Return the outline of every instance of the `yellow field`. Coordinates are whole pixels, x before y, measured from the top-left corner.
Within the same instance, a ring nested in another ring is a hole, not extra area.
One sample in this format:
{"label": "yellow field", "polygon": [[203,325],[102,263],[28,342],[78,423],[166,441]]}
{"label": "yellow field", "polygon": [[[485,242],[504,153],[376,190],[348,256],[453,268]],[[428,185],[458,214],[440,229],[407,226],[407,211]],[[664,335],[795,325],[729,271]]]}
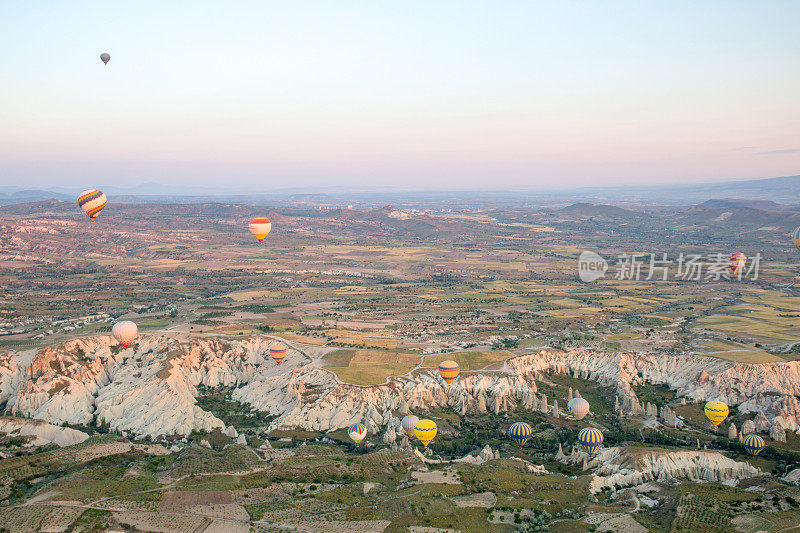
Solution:
{"label": "yellow field", "polygon": [[641,339],[642,335],[636,333],[630,332],[625,332],[627,333],[622,333],[606,335],[604,337],[605,340],[630,340]]}
{"label": "yellow field", "polygon": [[490,351],[463,351],[444,354],[434,354],[426,356],[424,366],[435,368],[443,361],[448,360],[452,360],[458,362],[463,371],[476,371],[484,369],[501,369],[503,362],[515,356],[513,353],[505,350],[492,350]]}
{"label": "yellow field", "polygon": [[705,350],[699,353],[706,355],[720,358],[735,362],[751,363],[782,362],[786,360],[761,349],[744,344],[727,341],[712,341],[704,345]]}
{"label": "yellow field", "polygon": [[325,340],[312,337],[289,333],[281,333],[281,337],[289,341],[294,342],[298,342],[311,345],[320,346],[325,344],[327,342]]}
{"label": "yellow field", "polygon": [[333,371],[344,382],[359,385],[376,385],[384,382],[389,376],[402,375],[406,373],[419,363],[420,355],[413,353],[393,352],[373,350],[349,349],[339,349],[325,355],[323,367]]}
{"label": "yellow field", "polygon": [[[790,323],[783,324],[781,319],[775,316],[768,318],[763,315],[760,317],[756,314],[746,317],[742,316],[713,314],[695,321],[696,326],[737,334],[763,338],[773,342],[787,342],[800,340],[800,336],[784,331],[791,328]],[[795,329],[800,331],[800,319],[794,319],[798,325]]]}
{"label": "yellow field", "polygon": [[246,290],[229,293],[225,295],[237,302],[239,302],[257,299],[267,299],[271,297],[276,297],[281,295],[274,291],[255,289],[253,290]]}
{"label": "yellow field", "polygon": [[570,318],[591,316],[595,316],[601,313],[602,309],[595,307],[582,307],[584,308],[564,309],[541,311],[544,313],[551,316],[559,318]]}

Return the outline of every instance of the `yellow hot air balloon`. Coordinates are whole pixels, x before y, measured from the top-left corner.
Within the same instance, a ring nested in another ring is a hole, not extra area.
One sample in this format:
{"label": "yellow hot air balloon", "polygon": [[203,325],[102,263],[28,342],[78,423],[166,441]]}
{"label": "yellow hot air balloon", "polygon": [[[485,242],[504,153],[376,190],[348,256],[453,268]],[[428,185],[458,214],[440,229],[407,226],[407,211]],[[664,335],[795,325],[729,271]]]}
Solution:
{"label": "yellow hot air balloon", "polygon": [[518,422],[513,424],[509,430],[509,434],[512,439],[517,444],[521,447],[529,440],[532,434],[532,429],[530,425],[524,422]]}
{"label": "yellow hot air balloon", "polygon": [[460,373],[460,367],[458,363],[451,360],[447,360],[440,363],[438,368],[440,376],[442,377],[445,382],[449,385],[457,378]]}
{"label": "yellow hot air balloon", "polygon": [[587,427],[581,430],[578,435],[578,441],[590,456],[592,455],[603,445],[604,437],[601,431],[595,428]]}
{"label": "yellow hot air balloon", "polygon": [[798,250],[800,250],[800,227],[798,227],[794,232],[792,238],[793,243]]}
{"label": "yellow hot air balloon", "polygon": [[729,409],[726,404],[717,400],[707,402],[704,409],[704,411],[706,416],[712,423],[716,427],[720,425],[727,417],[729,413]]}
{"label": "yellow hot air balloon", "polygon": [[78,204],[85,212],[89,216],[91,221],[94,222],[99,213],[105,206],[107,202],[107,198],[103,192],[95,189],[90,189],[82,192],[78,199]]}
{"label": "yellow hot air balloon", "polygon": [[417,422],[414,427],[414,432],[416,436],[425,447],[428,447],[429,443],[434,439],[438,431],[436,423],[428,419],[424,419]]}
{"label": "yellow hot air balloon", "polygon": [[252,219],[249,224],[249,229],[252,234],[256,237],[259,242],[262,242],[265,237],[270,233],[271,229],[271,223],[269,219],[265,217],[261,217]]}
{"label": "yellow hot air balloon", "polygon": [[754,456],[758,455],[763,449],[765,445],[764,441],[761,437],[754,434],[749,434],[744,439],[742,443],[744,447],[748,452]]}

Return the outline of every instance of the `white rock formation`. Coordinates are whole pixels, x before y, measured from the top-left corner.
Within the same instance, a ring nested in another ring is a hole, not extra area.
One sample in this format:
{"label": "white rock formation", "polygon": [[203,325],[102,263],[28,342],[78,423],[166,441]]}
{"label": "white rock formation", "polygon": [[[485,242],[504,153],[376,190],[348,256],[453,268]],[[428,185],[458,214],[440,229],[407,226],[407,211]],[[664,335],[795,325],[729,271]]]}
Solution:
{"label": "white rock formation", "polygon": [[769,420],[765,415],[763,411],[759,411],[756,416],[754,421],[755,427],[757,432],[765,432],[769,431],[771,425]]}
{"label": "white rock formation", "polygon": [[11,417],[0,417],[0,434],[12,436],[29,436],[34,437],[32,445],[43,445],[51,443],[58,445],[60,447],[70,446],[84,441],[90,437],[87,434],[81,431],[76,430],[53,425],[41,420],[30,419]]}
{"label": "white rock formation", "polygon": [[780,479],[788,483],[796,485],[800,485],[800,468],[799,466],[785,475]]}
{"label": "white rock formation", "polygon": [[[718,398],[746,413],[763,413],[769,421],[779,416],[786,420],[785,428],[800,434],[800,368],[800,361],[754,364],[737,363],[698,355],[639,354],[580,351],[563,352],[547,350],[509,360],[507,366],[515,370],[522,377],[535,376],[541,373],[550,372],[576,376],[591,376],[604,386],[615,388],[621,400],[620,410],[627,416],[639,415],[643,410],[632,387],[648,382],[667,385],[677,391],[678,395],[696,402],[703,402],[710,398]],[[769,425],[759,431],[768,431]]]}
{"label": "white rock formation", "polygon": [[457,462],[462,462],[477,465],[481,465],[487,462],[500,457],[499,452],[494,452],[490,446],[486,445],[483,449],[476,453],[466,455],[462,458],[454,460]]}
{"label": "white rock formation", "polygon": [[728,431],[728,438],[731,440],[736,440],[738,436],[737,431],[737,429],[734,423],[731,423],[731,424]]}
{"label": "white rock formation", "polygon": [[602,449],[587,461],[587,453],[574,449],[566,462],[573,464],[582,464],[585,460],[587,469],[596,468],[596,473],[590,482],[589,490],[593,493],[601,492],[605,488],[636,486],[649,481],[666,481],[678,478],[685,478],[695,481],[721,482],[749,478],[761,475],[761,471],[747,463],[734,461],[717,452],[697,451],[692,450],[668,451],[645,449],[632,450],[615,447]]}
{"label": "white rock formation", "polygon": [[772,440],[776,442],[786,442],[786,434],[782,424],[778,420],[770,429],[769,435]]}
{"label": "white rock formation", "polygon": [[[272,340],[265,336],[225,341],[213,337],[180,335],[143,337],[129,349],[118,351],[111,338],[102,336],[78,339],[53,348],[0,355],[0,400],[5,399],[12,414],[45,420],[52,423],[105,423],[113,430],[138,436],[187,435],[193,430],[220,430],[235,438],[236,431],[196,404],[197,387],[233,386],[232,398],[276,417],[268,429],[299,428],[318,431],[338,429],[360,421],[372,435],[384,431],[390,441],[387,424],[393,424],[397,439],[396,414],[447,406],[460,413],[498,413],[519,407],[550,413],[546,396],[537,397],[536,379],[543,373],[553,372],[597,380],[601,385],[615,388],[621,413],[639,416],[645,412],[632,388],[645,381],[666,384],[694,402],[715,396],[756,415],[757,430],[768,431],[779,418],[784,429],[799,432],[800,405],[794,395],[800,395],[800,362],[746,365],[700,356],[672,356],[652,354],[611,354],[582,351],[565,352],[546,350],[508,360],[505,373],[465,375],[448,388],[433,371],[410,378],[398,377],[381,386],[362,387],[339,383],[335,376],[292,348],[282,364],[277,365],[266,355]],[[661,413],[666,426],[670,414]]]}

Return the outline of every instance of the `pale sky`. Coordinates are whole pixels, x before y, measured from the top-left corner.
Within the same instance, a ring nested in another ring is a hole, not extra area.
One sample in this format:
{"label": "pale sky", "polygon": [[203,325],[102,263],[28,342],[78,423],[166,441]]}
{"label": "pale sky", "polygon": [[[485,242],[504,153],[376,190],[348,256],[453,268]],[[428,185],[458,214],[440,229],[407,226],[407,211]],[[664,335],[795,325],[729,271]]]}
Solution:
{"label": "pale sky", "polygon": [[[123,185],[152,181],[173,185],[250,186],[259,191],[287,187],[340,185],[494,189],[693,182],[800,174],[800,2],[769,1],[558,2],[437,0],[392,2],[146,1],[115,2],[33,1],[0,2],[0,184],[30,187]],[[99,53],[110,52],[112,61],[104,67]]]}

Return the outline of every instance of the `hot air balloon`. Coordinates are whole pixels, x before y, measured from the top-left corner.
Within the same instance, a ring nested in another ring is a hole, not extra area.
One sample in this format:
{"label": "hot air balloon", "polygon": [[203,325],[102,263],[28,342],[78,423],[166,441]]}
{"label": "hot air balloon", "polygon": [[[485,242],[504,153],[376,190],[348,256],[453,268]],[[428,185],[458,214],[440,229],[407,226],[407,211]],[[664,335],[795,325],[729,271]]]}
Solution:
{"label": "hot air balloon", "polygon": [[590,410],[590,406],[587,400],[577,397],[568,402],[568,408],[574,416],[576,420],[581,420],[588,414]]}
{"label": "hot air balloon", "polygon": [[734,252],[729,257],[729,267],[733,276],[739,276],[745,267],[747,258],[746,255],[740,252]]}
{"label": "hot air balloon", "polygon": [[716,428],[726,419],[729,413],[729,409],[726,404],[717,400],[707,402],[704,409],[704,410],[706,416],[712,423]]}
{"label": "hot air balloon", "polygon": [[265,237],[270,233],[271,229],[271,223],[269,219],[265,217],[261,217],[252,219],[249,224],[249,229],[252,234],[256,237],[259,242],[262,242]]}
{"label": "hot air balloon", "polygon": [[414,426],[419,422],[419,418],[417,416],[409,414],[404,417],[401,421],[402,428],[408,436],[414,436],[415,431]]}
{"label": "hot air balloon", "polygon": [[593,455],[602,445],[604,438],[602,432],[596,428],[586,427],[581,430],[578,435],[578,441],[589,455]]}
{"label": "hot air balloon", "polygon": [[510,427],[509,432],[510,437],[521,447],[528,441],[532,434],[532,429],[530,425],[524,422],[517,422]]}
{"label": "hot air balloon", "polygon": [[445,382],[449,385],[457,378],[460,372],[460,367],[458,363],[451,360],[447,360],[440,363],[438,368],[440,376],[442,377]]}
{"label": "hot air balloon", "polygon": [[437,427],[436,423],[428,419],[424,419],[417,422],[414,427],[414,432],[416,436],[420,441],[427,448],[430,442],[433,440],[437,433]]}
{"label": "hot air balloon", "polygon": [[286,355],[288,349],[284,345],[279,344],[270,348],[270,356],[274,359],[277,364],[280,364]]}
{"label": "hot air balloon", "polygon": [[363,424],[357,423],[352,425],[348,429],[348,434],[351,439],[357,444],[361,442],[366,436],[366,428]]}
{"label": "hot air balloon", "polygon": [[131,321],[122,321],[114,324],[112,330],[112,334],[115,338],[123,347],[128,348],[137,335],[138,329],[135,323]]}
{"label": "hot air balloon", "polygon": [[92,189],[82,192],[78,199],[78,204],[85,212],[89,216],[91,221],[94,222],[97,216],[107,203],[107,198],[103,192],[95,189]]}
{"label": "hot air balloon", "polygon": [[105,64],[107,64],[110,60],[111,57],[110,54],[106,53],[101,53],[100,56],[101,61]]}
{"label": "hot air balloon", "polygon": [[763,449],[765,445],[764,440],[760,436],[753,434],[749,434],[744,438],[743,443],[744,447],[751,455],[755,456],[759,454]]}
{"label": "hot air balloon", "polygon": [[792,238],[793,243],[798,250],[800,250],[800,227],[798,227],[794,232]]}

